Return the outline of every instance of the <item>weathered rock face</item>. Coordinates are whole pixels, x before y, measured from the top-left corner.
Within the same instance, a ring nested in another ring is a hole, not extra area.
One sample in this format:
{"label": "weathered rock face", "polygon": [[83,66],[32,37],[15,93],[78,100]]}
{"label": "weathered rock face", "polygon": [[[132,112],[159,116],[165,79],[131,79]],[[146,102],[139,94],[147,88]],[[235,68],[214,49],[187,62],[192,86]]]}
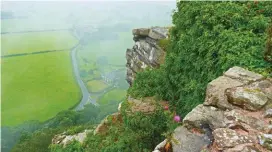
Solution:
{"label": "weathered rock face", "polygon": [[134,36],[133,40],[136,41],[134,45],[131,49],[127,49],[126,53],[127,65],[126,63],[127,71],[127,82],[131,85],[134,79],[137,72],[139,72],[148,67],[153,68],[158,67],[163,61],[164,55],[165,57],[165,53],[163,50],[158,44],[159,40],[168,38],[167,37],[168,32],[168,28],[164,27],[153,27],[149,28],[145,28],[135,29],[132,32]]}
{"label": "weathered rock face", "polygon": [[95,134],[93,135],[98,134],[102,134],[106,133],[107,129],[108,131],[109,123],[109,119],[113,120],[111,122],[111,124],[114,124],[122,122],[122,117],[120,113],[120,111],[119,111],[115,113],[114,113],[110,115],[109,115],[101,121],[101,122],[96,128],[93,133]]}
{"label": "weathered rock face", "polygon": [[205,102],[194,108],[183,120],[183,126],[177,127],[173,135],[181,144],[172,143],[173,152],[197,152],[202,151],[219,152],[265,152],[272,151],[272,95],[272,81],[268,77],[267,79],[260,75],[239,67],[232,67],[221,76],[209,83],[207,87]]}
{"label": "weathered rock face", "polygon": [[68,144],[74,140],[79,141],[77,142],[83,143],[83,142],[87,136],[88,133],[92,132],[92,130],[84,130],[84,131],[74,135],[66,135],[66,133],[58,134],[60,135],[55,135],[53,139],[52,140],[52,144],[59,144],[64,146],[64,147]]}

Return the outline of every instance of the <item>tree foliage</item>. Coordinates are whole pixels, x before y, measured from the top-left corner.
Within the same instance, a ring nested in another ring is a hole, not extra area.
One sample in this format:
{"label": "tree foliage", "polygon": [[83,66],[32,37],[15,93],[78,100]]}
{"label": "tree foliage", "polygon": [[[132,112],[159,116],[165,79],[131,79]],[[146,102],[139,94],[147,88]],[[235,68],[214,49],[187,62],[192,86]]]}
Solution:
{"label": "tree foliage", "polygon": [[[53,118],[43,123],[44,124],[34,121],[28,122],[18,128],[8,128],[3,132],[7,135],[3,135],[6,137],[12,136],[10,137],[16,142],[18,138],[20,139],[16,145],[10,150],[13,152],[25,151],[28,152],[48,152],[51,150],[48,148],[52,141],[52,138],[57,134],[62,133],[65,131],[69,134],[75,134],[79,132],[100,122],[101,119],[99,118],[100,108],[95,106],[91,104],[87,104],[83,110],[78,111],[70,110],[66,110],[59,113]],[[10,148],[10,146],[13,146],[11,140],[3,140],[5,141],[4,145],[7,145],[6,149]],[[65,150],[69,151],[74,150],[72,146],[79,146],[75,143],[69,148]],[[57,146],[55,150],[60,150]],[[16,134],[16,138],[12,137]],[[13,132],[13,130],[17,131],[14,133]],[[76,149],[79,150],[81,149]]]}

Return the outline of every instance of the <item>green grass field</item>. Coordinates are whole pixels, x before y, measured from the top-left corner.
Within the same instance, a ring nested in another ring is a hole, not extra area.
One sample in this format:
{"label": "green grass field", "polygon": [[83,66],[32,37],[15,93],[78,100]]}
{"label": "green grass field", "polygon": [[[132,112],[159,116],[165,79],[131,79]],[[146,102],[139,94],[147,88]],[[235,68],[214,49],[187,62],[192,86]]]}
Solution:
{"label": "green grass field", "polygon": [[78,53],[78,57],[81,59],[85,58],[85,59],[90,61],[91,62],[96,61],[97,58],[103,56],[107,57],[108,61],[109,64],[120,65],[124,65],[125,68],[126,60],[125,55],[126,49],[131,47],[133,44],[132,35],[130,31],[128,32],[122,32],[118,33],[118,39],[112,40],[103,40],[93,41],[86,46],[82,47],[79,51]]}
{"label": "green grass field", "polygon": [[29,18],[25,18],[23,19],[7,19],[1,20],[1,32],[10,32],[29,31],[37,31],[42,29],[46,30],[47,29],[65,29],[72,28],[72,24],[63,23],[63,22],[56,20],[53,23],[52,21],[50,22],[41,18],[35,18],[37,19]]}
{"label": "green grass field", "polygon": [[91,92],[100,92],[107,88],[109,86],[107,84],[100,80],[91,80],[93,81],[88,81],[87,83],[87,87],[90,93]]}
{"label": "green grass field", "polygon": [[112,90],[103,95],[98,101],[98,104],[104,105],[102,104],[107,104],[112,101],[119,101],[123,99],[124,97],[125,99],[126,94],[126,90],[117,89],[113,89],[115,90]]}
{"label": "green grass field", "polygon": [[2,70],[1,84],[2,88],[2,126],[11,126],[19,124],[27,120],[37,120],[44,121],[55,116],[59,112],[65,109],[68,109],[76,104],[81,99],[81,93],[79,87],[75,81],[69,51],[62,52],[57,52],[40,54],[5,58],[1,60]]}
{"label": "green grass field", "polygon": [[39,32],[31,33],[11,34],[7,34],[1,35],[1,50],[2,56],[7,55],[25,53],[29,53],[41,51],[52,50],[56,50],[69,49],[73,47],[78,41],[77,40],[74,36],[72,36],[70,32],[66,31],[55,31],[51,32]]}

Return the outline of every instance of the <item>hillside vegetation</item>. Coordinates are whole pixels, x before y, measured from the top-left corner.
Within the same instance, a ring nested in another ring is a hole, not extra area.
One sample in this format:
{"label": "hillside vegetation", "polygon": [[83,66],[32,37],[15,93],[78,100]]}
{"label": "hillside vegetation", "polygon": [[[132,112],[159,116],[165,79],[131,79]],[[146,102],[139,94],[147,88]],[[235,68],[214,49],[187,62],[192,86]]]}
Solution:
{"label": "hillside vegetation", "polygon": [[266,31],[271,21],[272,13],[272,2],[186,2],[182,1],[177,4],[177,10],[173,15],[173,24],[175,25],[171,30],[169,43],[165,64],[159,69],[147,71],[138,74],[130,92],[134,96],[152,96],[157,95],[164,99],[169,100],[173,106],[180,115],[184,116],[194,107],[198,104],[203,102],[207,83],[216,78],[229,68],[233,66],[240,66],[267,76],[272,72],[272,67],[271,63],[265,61],[263,57],[267,35]]}
{"label": "hillside vegetation", "polygon": [[[52,145],[44,151],[61,152],[70,152],[75,151],[79,152],[88,151],[119,152],[143,152],[152,151],[157,144],[166,138],[171,138],[171,133],[179,123],[173,122],[173,115],[185,115],[194,107],[204,101],[205,88],[208,83],[220,75],[229,68],[233,66],[240,66],[261,73],[266,76],[271,76],[272,64],[264,60],[264,53],[267,36],[266,31],[271,21],[272,13],[272,2],[196,2],[182,1],[177,3],[177,9],[173,16],[173,26],[170,33],[170,39],[161,43],[167,52],[165,62],[159,69],[147,70],[137,74],[136,78],[132,86],[129,90],[128,94],[138,98],[140,97],[155,96],[170,102],[170,109],[177,113],[170,113],[168,107],[163,108],[158,108],[151,114],[145,114],[138,112],[132,114],[127,112],[129,106],[129,102],[123,102],[121,112],[122,120],[116,123],[110,119],[109,122],[108,130],[98,135],[89,134],[87,138],[83,144],[75,142],[64,148],[59,145]],[[40,139],[41,135],[33,134],[25,140],[23,140],[14,147],[17,151],[31,147],[31,151],[48,146],[49,140],[43,143]],[[40,134],[47,133],[44,131],[39,131]],[[180,117],[174,121],[180,122]],[[34,142],[39,140],[39,145]]]}

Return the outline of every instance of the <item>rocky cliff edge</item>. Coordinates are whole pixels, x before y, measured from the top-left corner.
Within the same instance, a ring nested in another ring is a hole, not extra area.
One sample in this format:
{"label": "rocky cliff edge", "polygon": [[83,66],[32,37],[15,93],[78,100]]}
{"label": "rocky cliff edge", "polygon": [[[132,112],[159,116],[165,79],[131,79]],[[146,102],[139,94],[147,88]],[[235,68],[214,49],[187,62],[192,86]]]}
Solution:
{"label": "rocky cliff edge", "polygon": [[168,32],[169,28],[167,27],[153,27],[149,28],[145,28],[133,29],[132,33],[134,37],[132,38],[135,42],[134,46],[131,49],[127,49],[126,53],[127,65],[126,63],[127,71],[127,82],[131,85],[133,82],[136,74],[141,71],[147,68],[147,67],[152,68],[160,67],[158,66],[163,62],[165,54],[164,50],[159,46],[159,41],[168,38]]}
{"label": "rocky cliff edge", "polygon": [[[223,75],[212,81],[207,85],[205,102],[197,106],[183,119],[183,125],[175,129],[174,137],[178,142],[172,143],[173,152],[256,152],[265,152],[272,151],[272,80],[261,75],[239,67],[234,67],[226,71]],[[153,152],[158,152],[163,151],[163,147],[166,142],[164,140]]]}

